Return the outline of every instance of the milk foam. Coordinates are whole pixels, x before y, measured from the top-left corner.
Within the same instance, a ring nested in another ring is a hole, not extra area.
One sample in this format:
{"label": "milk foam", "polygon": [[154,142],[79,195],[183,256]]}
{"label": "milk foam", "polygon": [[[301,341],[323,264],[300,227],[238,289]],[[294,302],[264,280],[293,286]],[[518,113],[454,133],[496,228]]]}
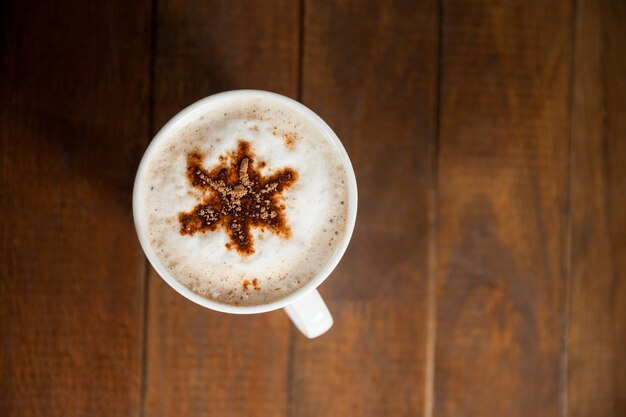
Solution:
{"label": "milk foam", "polygon": [[[284,297],[307,283],[327,263],[345,234],[348,214],[348,179],[335,144],[310,120],[293,109],[268,98],[253,97],[226,99],[206,108],[194,120],[179,126],[157,144],[140,184],[141,220],[148,235],[150,244],[162,263],[178,281],[196,293],[218,302],[235,305],[256,305],[271,302]],[[224,228],[191,235],[181,235],[178,214],[191,210],[202,201],[204,194],[190,184],[186,171],[187,154],[197,150],[204,156],[203,167],[209,171],[221,164],[220,159],[236,149],[240,140],[247,141],[256,157],[254,163],[264,177],[287,167],[297,171],[297,181],[281,193],[281,202],[285,207],[283,212],[291,231],[289,238],[255,228],[251,228],[254,241],[254,253],[246,256],[226,247],[230,239]]]}

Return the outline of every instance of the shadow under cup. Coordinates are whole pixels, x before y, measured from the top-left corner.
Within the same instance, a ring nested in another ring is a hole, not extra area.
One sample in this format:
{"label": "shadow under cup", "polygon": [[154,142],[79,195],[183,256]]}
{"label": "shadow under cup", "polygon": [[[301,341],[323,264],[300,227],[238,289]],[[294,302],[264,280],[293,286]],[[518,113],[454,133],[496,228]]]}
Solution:
{"label": "shadow under cup", "polygon": [[[327,124],[311,110],[298,102],[278,94],[256,90],[234,90],[210,96],[191,105],[174,116],[156,135],[143,155],[135,180],[133,192],[133,213],[135,225],[140,243],[149,261],[162,278],[174,289],[188,299],[209,309],[232,314],[256,314],[284,308],[296,326],[308,337],[315,337],[332,327],[332,318],[316,289],[331,273],[339,262],[347,247],[355,225],[357,210],[357,187],[355,175],[348,155],[337,136]],[[141,217],[143,212],[140,192],[147,170],[148,164],[153,158],[158,150],[158,144],[179,128],[193,122],[208,108],[214,108],[226,100],[249,99],[259,98],[288,107],[313,124],[334,146],[345,171],[347,186],[347,216],[345,230],[328,260],[306,284],[280,299],[264,304],[240,306],[222,303],[204,297],[192,291],[176,279],[163,264],[150,243]]]}

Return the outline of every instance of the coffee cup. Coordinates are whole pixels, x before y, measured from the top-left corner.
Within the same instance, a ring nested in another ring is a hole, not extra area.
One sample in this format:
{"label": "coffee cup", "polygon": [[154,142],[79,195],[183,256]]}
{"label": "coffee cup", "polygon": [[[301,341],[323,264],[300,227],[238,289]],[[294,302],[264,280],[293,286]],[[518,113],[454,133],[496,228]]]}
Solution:
{"label": "coffee cup", "polygon": [[150,263],[163,280],[184,297],[211,310],[234,314],[256,314],[283,308],[293,323],[306,337],[313,338],[325,333],[333,324],[332,316],[317,289],[331,274],[341,259],[349,243],[355,225],[357,210],[357,184],[350,160],[338,137],[322,119],[301,103],[278,94],[256,90],[236,90],[209,96],[189,106],[173,117],[156,135],[145,152],[138,169],[133,190],[133,214],[139,241]]}

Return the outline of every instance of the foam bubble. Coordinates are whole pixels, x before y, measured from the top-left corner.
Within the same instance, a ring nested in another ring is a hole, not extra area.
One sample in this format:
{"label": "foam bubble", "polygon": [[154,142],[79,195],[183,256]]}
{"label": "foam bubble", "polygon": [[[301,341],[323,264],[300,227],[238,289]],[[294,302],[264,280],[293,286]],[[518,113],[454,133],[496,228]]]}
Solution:
{"label": "foam bubble", "polygon": [[[177,128],[166,138],[160,141],[148,165],[140,190],[144,226],[154,251],[175,278],[196,293],[219,302],[236,305],[255,305],[267,303],[284,297],[309,282],[331,257],[346,230],[348,211],[347,177],[335,145],[309,120],[291,108],[269,99],[256,97],[224,100],[206,109],[194,120]],[[235,151],[241,141],[247,142],[255,156],[254,165],[264,178],[288,168],[297,172],[297,180],[278,196],[290,232],[288,236],[275,233],[270,228],[251,228],[254,252],[246,256],[233,249],[231,239],[225,227],[193,234],[181,234],[180,213],[188,212],[202,202],[208,192],[192,185],[187,174],[188,155],[193,152],[202,155],[202,163],[207,172],[228,163],[228,155]]]}

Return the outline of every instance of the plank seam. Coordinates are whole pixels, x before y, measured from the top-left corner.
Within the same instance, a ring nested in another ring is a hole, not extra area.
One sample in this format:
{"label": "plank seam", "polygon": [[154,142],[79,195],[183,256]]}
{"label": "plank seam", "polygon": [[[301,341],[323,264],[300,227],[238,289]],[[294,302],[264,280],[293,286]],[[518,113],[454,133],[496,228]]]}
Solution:
{"label": "plank seam", "polygon": [[577,0],[571,0],[570,47],[569,74],[569,98],[568,103],[569,119],[568,170],[568,185],[567,214],[565,258],[565,284],[563,326],[563,335],[561,356],[560,395],[560,415],[563,417],[568,417],[568,408],[569,338],[570,311],[572,278],[572,201],[573,183],[572,179],[573,167],[573,130],[574,90],[575,61],[576,47],[576,29],[578,8]]}
{"label": "plank seam", "polygon": [[431,184],[429,234],[429,267],[428,272],[427,331],[425,360],[424,407],[423,416],[432,417],[434,410],[434,387],[435,369],[437,302],[436,296],[438,241],[439,228],[438,219],[439,197],[439,160],[441,129],[441,103],[443,83],[443,50],[444,30],[443,26],[444,16],[444,7],[443,0],[439,0],[437,6],[437,20],[438,24],[437,31],[438,42],[437,49],[437,70],[435,116],[435,132],[431,155]]}
{"label": "plank seam", "polygon": [[[142,349],[140,406],[139,415],[146,416],[146,407],[148,383],[148,354],[149,326],[149,301],[150,279],[149,275],[150,267],[148,259],[144,256],[144,271],[143,302],[143,310]],[[146,145],[150,142],[154,130],[155,116],[155,83],[156,61],[156,45],[157,23],[157,0],[151,0],[150,44],[149,73],[149,97],[148,120]]]}

